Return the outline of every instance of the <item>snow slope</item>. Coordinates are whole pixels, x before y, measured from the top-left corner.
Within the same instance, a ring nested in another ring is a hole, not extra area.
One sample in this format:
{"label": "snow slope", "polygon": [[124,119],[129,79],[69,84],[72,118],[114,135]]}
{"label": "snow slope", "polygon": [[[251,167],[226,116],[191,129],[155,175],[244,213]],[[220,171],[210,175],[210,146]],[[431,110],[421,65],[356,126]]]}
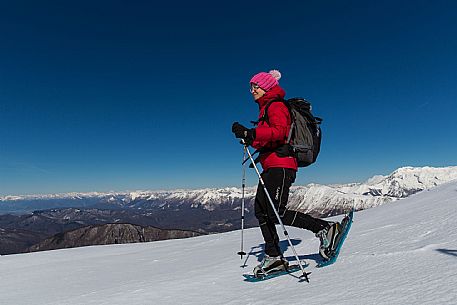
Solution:
{"label": "snow slope", "polygon": [[[253,228],[245,231],[245,249],[250,255],[243,261],[236,254],[239,249],[240,231],[186,239],[137,244],[100,246],[5,256],[0,257],[0,304],[7,304],[187,304],[438,304],[457,304],[457,216],[457,182],[452,182],[427,191],[420,192],[400,201],[356,213],[354,224],[337,263],[322,269],[316,269],[318,241],[312,233],[290,227],[289,233],[296,243],[296,249],[310,264],[310,283],[302,283],[292,276],[288,275],[257,283],[243,282],[242,273],[250,272],[261,256],[262,239],[258,228]],[[292,261],[292,250],[287,249],[285,255]],[[282,242],[283,247],[287,248],[287,242]]]}

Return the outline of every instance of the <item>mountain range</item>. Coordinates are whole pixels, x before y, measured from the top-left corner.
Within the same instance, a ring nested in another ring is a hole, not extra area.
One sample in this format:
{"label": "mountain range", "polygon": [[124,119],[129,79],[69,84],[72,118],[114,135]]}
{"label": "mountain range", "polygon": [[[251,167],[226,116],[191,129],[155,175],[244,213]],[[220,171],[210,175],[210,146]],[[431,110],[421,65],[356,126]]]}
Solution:
{"label": "mountain range", "polygon": [[64,232],[57,234],[34,245],[27,250],[30,252],[87,246],[96,245],[119,244],[145,242],[193,237],[203,235],[197,232],[178,230],[165,230],[157,228],[141,226],[129,224],[117,224],[109,224],[90,226]]}
{"label": "mountain range", "polygon": [[[403,167],[386,176],[375,176],[362,183],[336,184],[331,185],[311,184],[304,186],[293,186],[290,191],[289,208],[321,216],[336,214],[354,207],[358,210],[365,209],[403,198],[420,191],[429,189],[457,178],[457,166],[449,167]],[[212,211],[223,208],[239,209],[242,196],[242,188],[229,187],[225,188],[210,188],[194,190],[140,191],[129,192],[87,193],[71,193],[42,195],[8,196],[0,197],[0,213],[25,213],[43,209],[72,208],[126,209],[149,210],[178,210],[188,208]],[[246,187],[245,194],[247,209],[252,208],[256,187]]]}
{"label": "mountain range", "polygon": [[[216,189],[212,188],[193,190],[151,191],[93,193],[72,193],[43,195],[9,196],[0,197],[0,254],[24,252],[34,245],[57,234],[90,226],[97,226],[105,224],[120,223],[171,230],[175,229],[196,231],[202,233],[213,233],[230,231],[241,227],[240,219],[242,188],[228,187]],[[293,186],[290,192],[288,208],[301,211],[317,217],[326,217],[340,214],[351,209],[362,210],[388,203],[457,179],[457,166],[439,168],[431,167],[403,167],[386,176],[375,176],[362,183],[338,184],[329,185],[311,184],[303,186]],[[245,191],[245,226],[250,227],[258,225],[253,210],[256,187],[248,187]]]}

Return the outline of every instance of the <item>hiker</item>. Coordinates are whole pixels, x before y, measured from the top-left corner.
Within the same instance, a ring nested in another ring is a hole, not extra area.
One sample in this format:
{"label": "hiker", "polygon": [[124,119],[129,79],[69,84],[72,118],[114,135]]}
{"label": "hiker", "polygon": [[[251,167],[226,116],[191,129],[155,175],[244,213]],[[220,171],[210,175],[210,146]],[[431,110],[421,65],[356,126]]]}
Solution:
{"label": "hiker", "polygon": [[[330,222],[296,211],[286,209],[290,187],[295,181],[298,168],[297,161],[293,154],[286,156],[276,153],[285,145],[291,126],[291,117],[288,107],[282,102],[272,102],[284,100],[286,93],[278,82],[281,77],[281,73],[275,69],[269,72],[261,72],[253,76],[250,82],[250,91],[259,108],[259,121],[255,128],[248,128],[237,122],[232,123],[232,131],[236,137],[244,140],[246,144],[260,150],[259,158],[263,171],[261,175],[275,207],[284,225],[288,225],[312,231],[320,240],[319,254],[325,259],[330,259],[326,252],[341,230],[341,224],[337,222]],[[275,226],[278,222],[264,189],[259,182],[255,199],[255,215],[258,221],[265,243],[265,254],[261,264],[254,269],[254,275],[257,269],[263,272],[288,269],[288,261],[284,258],[279,245],[279,238]],[[263,119],[266,107],[268,120]]]}

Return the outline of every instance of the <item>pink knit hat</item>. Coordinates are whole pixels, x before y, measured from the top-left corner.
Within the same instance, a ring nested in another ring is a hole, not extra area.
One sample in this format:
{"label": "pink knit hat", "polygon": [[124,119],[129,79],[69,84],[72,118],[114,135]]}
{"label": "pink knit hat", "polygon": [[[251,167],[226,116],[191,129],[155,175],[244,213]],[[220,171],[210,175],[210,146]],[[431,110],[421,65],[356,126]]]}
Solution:
{"label": "pink knit hat", "polygon": [[279,84],[278,80],[281,78],[281,73],[277,70],[272,70],[267,73],[265,72],[261,72],[253,76],[250,82],[256,84],[261,88],[266,91],[268,91],[272,88]]}

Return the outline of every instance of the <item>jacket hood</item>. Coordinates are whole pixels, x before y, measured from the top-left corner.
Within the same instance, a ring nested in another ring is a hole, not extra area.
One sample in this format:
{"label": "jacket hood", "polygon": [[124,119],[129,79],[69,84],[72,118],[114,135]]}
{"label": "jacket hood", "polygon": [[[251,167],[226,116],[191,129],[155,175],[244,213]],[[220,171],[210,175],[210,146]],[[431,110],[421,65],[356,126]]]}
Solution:
{"label": "jacket hood", "polygon": [[276,85],[270,90],[265,93],[262,97],[255,101],[257,103],[258,103],[260,108],[264,107],[267,103],[275,99],[284,99],[286,92],[278,85]]}

